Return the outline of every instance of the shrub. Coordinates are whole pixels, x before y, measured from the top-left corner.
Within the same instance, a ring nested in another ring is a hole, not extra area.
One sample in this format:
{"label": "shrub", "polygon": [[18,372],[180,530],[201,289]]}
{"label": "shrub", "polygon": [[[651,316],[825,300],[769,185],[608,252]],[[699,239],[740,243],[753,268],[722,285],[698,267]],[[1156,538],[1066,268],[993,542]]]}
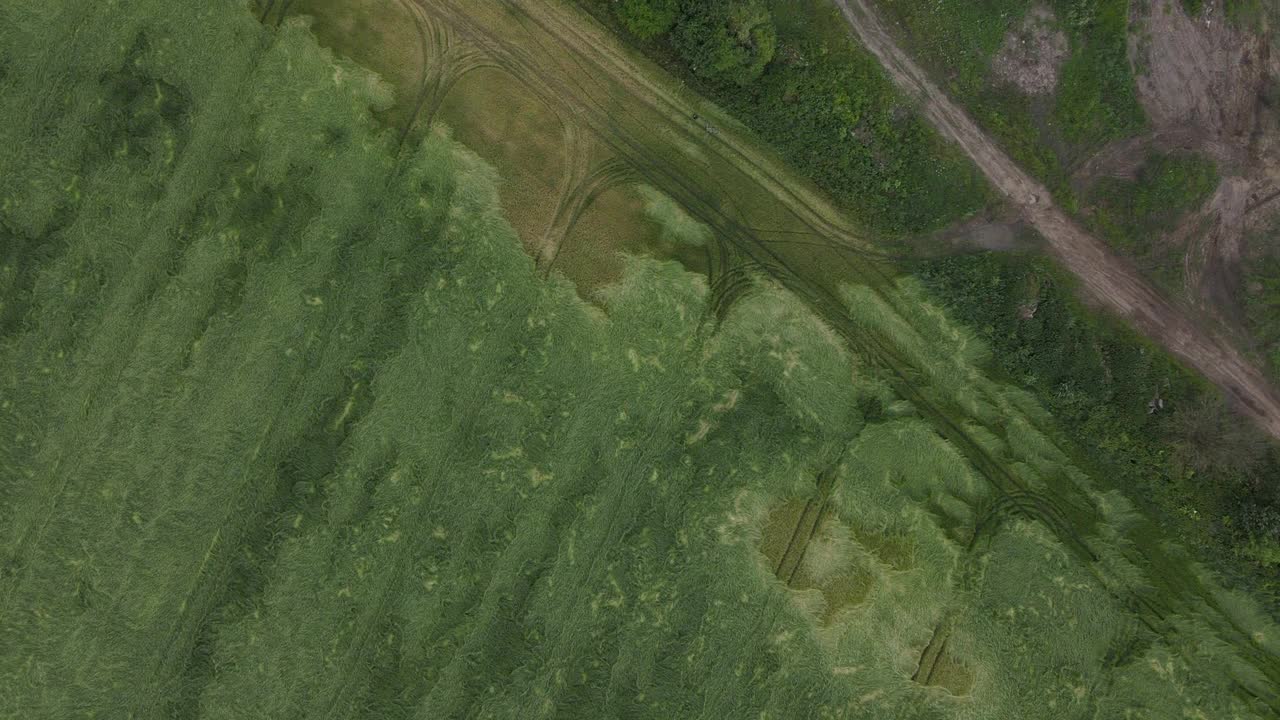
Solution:
{"label": "shrub", "polygon": [[767,8],[757,0],[716,0],[706,3],[690,3],[686,8],[684,20],[676,27],[673,38],[674,44],[691,70],[701,77],[711,80],[732,82],[738,85],[746,85],[757,79],[774,56],[777,45],[777,35],[772,16]]}
{"label": "shrub", "polygon": [[664,34],[671,29],[677,18],[678,8],[677,0],[622,0],[615,7],[616,14],[628,31],[637,37],[646,40],[652,39]]}

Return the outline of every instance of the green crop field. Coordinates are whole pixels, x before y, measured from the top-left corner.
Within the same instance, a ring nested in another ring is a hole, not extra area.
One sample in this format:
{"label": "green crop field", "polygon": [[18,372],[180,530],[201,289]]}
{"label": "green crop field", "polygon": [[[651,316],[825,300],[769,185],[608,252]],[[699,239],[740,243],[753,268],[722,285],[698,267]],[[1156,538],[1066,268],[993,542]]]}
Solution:
{"label": "green crop field", "polygon": [[[672,260],[630,255],[587,302],[563,275],[538,268],[501,207],[502,176],[440,124],[407,139],[382,121],[396,100],[380,77],[320,46],[303,18],[268,27],[240,0],[10,1],[0,5],[0,432],[0,717],[9,718],[1154,718],[1268,718],[1280,707],[1280,629],[1247,597],[1228,590],[1169,533],[1073,460],[1064,431],[1031,395],[991,376],[992,349],[930,300],[917,279],[846,282],[826,307],[766,276],[743,272],[730,290]],[[670,248],[707,248],[715,232],[662,188],[642,186],[638,223]]]}

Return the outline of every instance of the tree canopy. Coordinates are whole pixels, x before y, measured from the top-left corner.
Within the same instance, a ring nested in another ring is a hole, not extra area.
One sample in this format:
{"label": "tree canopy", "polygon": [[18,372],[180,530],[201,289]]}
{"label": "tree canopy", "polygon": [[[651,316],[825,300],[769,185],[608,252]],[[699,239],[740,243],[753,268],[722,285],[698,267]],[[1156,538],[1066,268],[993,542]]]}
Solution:
{"label": "tree canopy", "polygon": [[627,30],[639,38],[648,40],[666,33],[676,21],[679,9],[679,0],[622,0],[616,6],[616,11]]}
{"label": "tree canopy", "polygon": [[687,2],[684,17],[674,30],[673,42],[695,74],[714,80],[724,80],[744,86],[757,79],[773,58],[777,45],[777,36],[771,12],[760,0],[712,0],[708,2]]}

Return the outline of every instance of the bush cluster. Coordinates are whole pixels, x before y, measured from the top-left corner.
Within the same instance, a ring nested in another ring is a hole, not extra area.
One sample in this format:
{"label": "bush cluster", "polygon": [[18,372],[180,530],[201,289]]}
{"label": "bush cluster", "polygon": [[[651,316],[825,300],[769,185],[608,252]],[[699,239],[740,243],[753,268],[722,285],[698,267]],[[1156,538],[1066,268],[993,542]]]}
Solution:
{"label": "bush cluster", "polygon": [[[895,237],[931,231],[979,209],[988,201],[986,183],[958,149],[943,142],[886,77],[877,60],[855,43],[842,26],[834,33],[818,21],[842,22],[833,7],[823,7],[832,14],[811,16],[783,3],[760,0],[630,0],[606,4],[601,0],[583,0],[601,19],[623,30],[675,73],[682,76],[781,151],[789,161],[834,196],[873,234]],[[777,22],[782,8],[791,13],[785,24]]]}
{"label": "bush cluster", "polygon": [[672,45],[678,50],[683,60],[694,73],[703,78],[746,85],[757,79],[774,56],[777,45],[777,31],[769,9],[759,0],[623,0],[614,7],[618,18],[628,30],[638,38],[650,40],[670,32]]}

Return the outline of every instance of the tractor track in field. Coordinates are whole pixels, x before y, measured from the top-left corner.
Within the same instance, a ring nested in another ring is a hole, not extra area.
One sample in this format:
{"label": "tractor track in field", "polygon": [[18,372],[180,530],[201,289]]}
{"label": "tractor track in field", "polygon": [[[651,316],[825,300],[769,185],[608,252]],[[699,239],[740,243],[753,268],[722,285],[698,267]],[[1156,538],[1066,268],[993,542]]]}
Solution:
{"label": "tractor track in field", "polygon": [[774,571],[775,576],[785,584],[791,586],[804,559],[809,544],[816,535],[827,515],[829,502],[835,488],[840,466],[841,458],[837,458],[834,462],[819,473],[816,482],[816,493],[806,503],[799,517],[786,546],[780,556]]}
{"label": "tractor track in field", "polygon": [[[869,334],[853,328],[848,322],[841,299],[828,289],[805,281],[782,256],[768,248],[768,242],[760,239],[720,208],[718,204],[678,175],[659,165],[646,164],[637,172],[666,192],[670,193],[700,221],[716,229],[719,237],[728,241],[721,244],[722,257],[737,255],[745,259],[744,265],[771,269],[774,279],[802,298],[828,320],[834,317],[846,319],[837,330],[848,342],[880,360],[886,369],[899,374],[904,394],[958,434],[961,444],[968,446],[986,462],[979,462],[997,476],[1003,476],[1012,485],[1021,489],[1021,483],[1006,472],[979,447],[931,401],[925,398],[899,369],[911,367],[912,363]],[[621,155],[633,158],[644,158],[645,148],[632,142],[630,147],[601,133],[607,143]],[[890,281],[888,273],[865,267],[860,269],[873,271],[862,276],[873,285],[882,287]],[[823,237],[823,228],[813,228],[814,236]]]}
{"label": "tractor track in field", "polygon": [[925,685],[930,684],[944,653],[952,631],[952,618],[948,615],[936,626],[932,635],[922,652],[915,671],[911,677],[912,681]]}
{"label": "tractor track in field", "polygon": [[[1070,526],[1069,520],[1053,499],[1033,490],[1023,490],[1000,495],[984,507],[975,519],[969,540],[960,555],[958,569],[958,583],[961,588],[972,589],[978,585],[978,574],[977,562],[994,536],[1000,529],[1007,516],[1019,516],[1044,525],[1058,538],[1071,537],[1083,545],[1083,541]],[[959,611],[955,608],[947,608],[935,627],[930,639],[921,652],[912,680],[923,685],[931,684],[946,650]],[[1155,629],[1148,623],[1149,629]]]}
{"label": "tractor track in field", "polygon": [[1084,542],[1070,526],[1068,518],[1052,499],[1040,493],[1028,489],[1005,494],[996,498],[978,518],[966,550],[969,554],[977,550],[981,541],[990,539],[990,535],[998,528],[1001,520],[1008,514],[1017,514],[1042,523],[1058,536],[1073,537],[1080,543]]}
{"label": "tractor track in field", "polygon": [[592,167],[587,161],[587,151],[583,149],[573,154],[580,156],[568,163],[564,183],[555,212],[544,234],[539,247],[538,265],[545,276],[549,275],[564,245],[578,221],[599,195],[616,186],[631,181],[634,177],[631,165],[617,158],[610,158]]}
{"label": "tractor track in field", "polygon": [[[860,281],[879,293],[892,283],[891,275],[877,262],[890,256],[865,248],[837,210],[771,159],[753,152],[727,130],[710,135],[694,118],[693,112],[645,77],[632,61],[576,25],[581,18],[566,20],[558,3],[533,4],[512,0],[490,4],[479,10],[448,0],[417,0],[428,13],[441,17],[462,37],[476,45],[550,108],[563,108],[634,170],[634,177],[663,191],[683,206],[692,217],[715,230],[722,252],[730,251],[763,268],[774,270],[774,279],[810,306],[859,354],[872,359],[885,371],[893,389],[915,406],[941,436],[953,444],[1001,496],[1012,496],[1011,505],[1025,506],[1026,484],[977,442],[955,417],[963,416],[959,409],[928,396],[914,379],[923,375],[907,358],[849,317],[837,287],[806,277],[804,262],[843,265]],[[720,203],[716,188],[723,186],[713,176],[700,183],[670,162],[654,161],[652,145],[625,127],[630,120],[651,131],[637,113],[656,113],[675,138],[706,148],[773,195],[818,241],[799,252],[775,246],[733,215],[742,213],[730,196]],[[1047,527],[1078,558],[1116,602],[1131,608],[1152,633],[1162,635],[1173,631],[1166,619],[1173,609],[1159,606],[1132,588],[1119,587],[1103,573],[1088,542],[1074,531],[1064,538],[1057,522]],[[472,16],[471,12],[498,12],[498,7],[509,23],[513,18],[541,45],[536,34],[545,34],[608,102],[603,102],[577,79],[560,79],[509,37],[497,35]],[[1238,627],[1224,627],[1260,671],[1280,684],[1280,660],[1254,646]],[[1280,710],[1280,696],[1263,697],[1239,683],[1242,693]],[[1207,591],[1196,584],[1190,592],[1195,600],[1208,602]],[[1085,524],[1093,525],[1099,516],[1090,503]],[[1140,566],[1142,558],[1131,551],[1123,552]],[[623,107],[618,94],[637,107]],[[1020,512],[1034,518],[1035,512],[1027,507]],[[615,86],[600,78],[615,78]]]}
{"label": "tractor track in field", "polygon": [[[829,320],[836,316],[836,329],[850,343],[878,358],[887,369],[897,377],[900,391],[942,426],[940,434],[956,442],[1001,494],[1015,497],[1010,502],[1016,505],[1019,492],[1027,492],[1022,484],[995,461],[938,407],[920,394],[908,378],[910,363],[875,338],[852,327],[842,309],[840,300],[825,288],[805,283],[786,261],[768,248],[768,244],[728,216],[713,199],[709,199],[664,167],[645,163],[646,149],[632,142],[626,148],[626,138],[611,137],[607,132],[599,135],[621,155],[630,155],[648,172],[647,179],[675,181],[655,183],[665,191],[672,192],[701,221],[718,229],[735,249],[756,264],[779,272],[775,277]],[[804,212],[791,211],[801,218],[818,218],[816,225],[810,224],[815,237],[829,237],[825,233],[834,233],[838,237],[849,237],[838,224],[822,221],[822,214],[806,203],[806,197],[785,190],[784,199],[802,203]],[[762,165],[744,152],[741,146],[728,142],[722,133],[714,138],[718,143],[729,147],[756,172],[768,172]],[[691,115],[677,106],[669,104],[659,109],[685,122],[687,132],[696,135],[696,131],[687,126],[692,123]],[[872,286],[888,282],[888,275],[874,266],[859,269],[870,270]],[[1079,540],[1076,548],[1091,562],[1098,558]],[[770,176],[771,186],[786,188],[786,184]],[[845,243],[830,243],[826,247],[845,248]],[[1061,538],[1071,547],[1070,538]],[[507,3],[508,8],[515,9],[515,4]],[[1023,510],[1030,517],[1034,513]]]}
{"label": "tractor track in field", "polygon": [[1015,164],[979,127],[930,80],[925,72],[897,45],[867,0],[833,0],[848,22],[853,34],[878,60],[895,84],[909,97],[919,102],[923,116],[946,138],[960,146],[994,186],[1020,208],[1029,222],[1040,232],[1059,261],[1080,280],[1088,294],[1220,387],[1250,419],[1274,439],[1280,439],[1280,396],[1260,372],[1248,362],[1225,335],[1205,329],[1160,294],[1118,256],[1053,204],[1049,191]]}
{"label": "tractor track in field", "polygon": [[713,260],[708,247],[709,289],[709,300],[706,310],[706,318],[712,320],[717,328],[723,323],[734,304],[748,296],[756,289],[762,278],[776,278],[782,273],[781,269],[767,262],[756,261],[734,253],[726,243],[716,242],[717,256]]}
{"label": "tractor track in field", "polygon": [[409,114],[397,138],[397,146],[401,148],[413,128],[419,125],[430,126],[444,99],[458,81],[471,72],[484,68],[497,68],[495,64],[475,49],[458,44],[448,29],[426,14],[422,6],[411,0],[398,0],[411,17],[419,40],[420,65],[417,83],[418,91]]}

